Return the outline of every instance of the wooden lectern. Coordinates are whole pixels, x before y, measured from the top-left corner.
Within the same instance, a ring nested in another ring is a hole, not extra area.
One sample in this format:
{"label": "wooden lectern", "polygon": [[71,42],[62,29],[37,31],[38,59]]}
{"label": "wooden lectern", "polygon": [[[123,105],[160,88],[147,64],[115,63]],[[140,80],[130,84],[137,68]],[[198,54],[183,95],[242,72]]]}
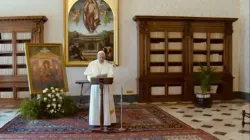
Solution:
{"label": "wooden lectern", "polygon": [[94,84],[100,85],[100,90],[101,92],[100,96],[101,94],[100,107],[101,105],[100,112],[100,123],[101,131],[105,131],[104,128],[104,115],[103,100],[103,91],[104,85],[112,84],[113,82],[113,77],[92,77],[91,80],[91,82],[89,83]]}

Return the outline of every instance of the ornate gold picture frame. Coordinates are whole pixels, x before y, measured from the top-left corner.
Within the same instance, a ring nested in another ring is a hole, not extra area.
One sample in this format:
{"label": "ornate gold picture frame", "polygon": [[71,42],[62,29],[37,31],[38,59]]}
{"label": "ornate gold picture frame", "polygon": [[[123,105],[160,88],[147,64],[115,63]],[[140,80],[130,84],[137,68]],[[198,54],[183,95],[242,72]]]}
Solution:
{"label": "ornate gold picture frame", "polygon": [[53,43],[26,43],[26,47],[25,50],[28,75],[29,86],[31,94],[37,94],[42,93],[42,91],[46,88],[54,87],[55,88],[63,89],[64,91],[68,91],[68,86],[66,72],[64,61],[63,53],[61,44]]}
{"label": "ornate gold picture frame", "polygon": [[65,42],[64,40],[65,56],[65,60],[66,66],[87,66],[90,61],[96,59],[96,55],[98,51],[103,50],[106,54],[106,59],[116,65],[118,65],[118,52],[119,48],[118,37],[118,15],[119,0],[64,0],[64,34]]}

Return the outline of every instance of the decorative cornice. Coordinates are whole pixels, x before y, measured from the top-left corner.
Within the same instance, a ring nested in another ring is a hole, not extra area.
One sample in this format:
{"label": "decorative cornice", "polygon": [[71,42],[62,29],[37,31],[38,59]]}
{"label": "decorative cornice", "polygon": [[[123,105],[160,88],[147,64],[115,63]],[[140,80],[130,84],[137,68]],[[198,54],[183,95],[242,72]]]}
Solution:
{"label": "decorative cornice", "polygon": [[196,17],[180,16],[157,16],[141,15],[137,15],[133,17],[133,20],[136,21],[150,21],[150,20],[154,21],[159,20],[159,21],[170,20],[177,20],[175,21],[181,20],[198,21],[229,21],[233,22],[237,20],[238,20],[238,18],[234,18],[220,17]]}
{"label": "decorative cornice", "polygon": [[0,22],[8,22],[12,21],[10,22],[17,21],[27,21],[42,22],[46,22],[48,20],[46,16],[13,16],[9,17],[0,17]]}

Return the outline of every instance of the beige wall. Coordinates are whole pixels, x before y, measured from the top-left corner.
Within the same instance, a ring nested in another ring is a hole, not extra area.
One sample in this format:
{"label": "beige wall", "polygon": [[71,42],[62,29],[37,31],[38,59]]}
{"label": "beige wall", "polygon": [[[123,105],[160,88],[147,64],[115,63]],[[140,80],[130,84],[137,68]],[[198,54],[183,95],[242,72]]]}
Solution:
{"label": "beige wall", "polygon": [[[178,16],[191,16],[226,17],[239,17],[239,0],[120,0],[120,29],[119,33],[120,39],[120,67],[115,68],[116,74],[115,94],[120,94],[121,92],[120,87],[122,86],[124,90],[132,90],[136,94],[137,50],[136,24],[131,18],[136,15],[155,15]],[[62,43],[64,42],[63,27],[63,0],[5,0],[1,1],[0,10],[0,16],[39,15],[46,15],[49,19],[45,26],[45,42],[57,42]],[[83,73],[85,69],[84,67],[68,67],[67,72],[69,88],[72,95],[78,95],[79,93],[80,87],[75,84],[75,80],[80,80],[84,78]],[[235,33],[233,37],[234,50],[233,61],[234,65],[233,75],[235,76],[234,85],[234,90],[238,90],[239,71],[239,58],[238,60],[239,52],[238,46],[239,42],[239,22],[237,22],[234,27]]]}
{"label": "beige wall", "polygon": [[240,0],[240,39],[241,37],[240,46],[240,79],[239,77],[240,81],[239,90],[245,92],[250,93],[250,71],[250,52],[249,43],[250,38],[249,33],[250,29],[249,28],[249,9],[250,5],[249,0]]}

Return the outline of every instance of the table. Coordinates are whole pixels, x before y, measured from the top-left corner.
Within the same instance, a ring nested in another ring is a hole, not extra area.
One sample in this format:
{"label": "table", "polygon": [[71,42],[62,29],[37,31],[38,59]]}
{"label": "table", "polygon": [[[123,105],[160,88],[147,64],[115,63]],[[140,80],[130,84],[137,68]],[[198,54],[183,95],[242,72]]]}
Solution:
{"label": "table", "polygon": [[80,94],[79,104],[83,103],[82,102],[83,93],[81,92],[83,92],[83,88],[84,84],[91,83],[87,80],[79,80],[74,83],[79,84],[81,85],[81,89]]}

